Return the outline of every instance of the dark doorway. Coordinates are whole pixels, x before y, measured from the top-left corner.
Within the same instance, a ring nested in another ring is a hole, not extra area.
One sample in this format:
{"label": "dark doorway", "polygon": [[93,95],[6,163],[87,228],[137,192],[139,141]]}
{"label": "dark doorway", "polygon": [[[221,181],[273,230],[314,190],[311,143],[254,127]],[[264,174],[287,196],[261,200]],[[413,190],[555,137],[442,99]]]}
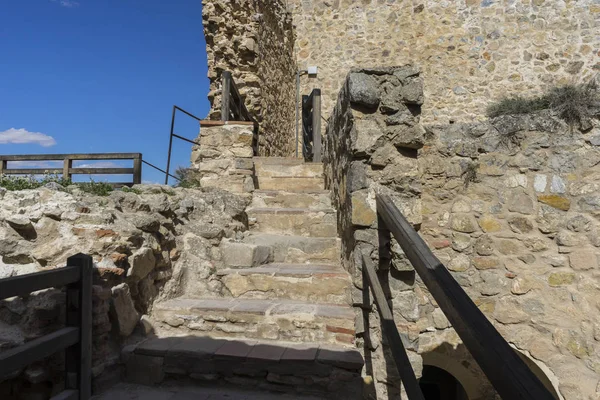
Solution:
{"label": "dark doorway", "polygon": [[469,400],[461,384],[449,373],[442,369],[433,366],[425,365],[423,371],[422,377],[419,381],[420,386],[426,400]]}

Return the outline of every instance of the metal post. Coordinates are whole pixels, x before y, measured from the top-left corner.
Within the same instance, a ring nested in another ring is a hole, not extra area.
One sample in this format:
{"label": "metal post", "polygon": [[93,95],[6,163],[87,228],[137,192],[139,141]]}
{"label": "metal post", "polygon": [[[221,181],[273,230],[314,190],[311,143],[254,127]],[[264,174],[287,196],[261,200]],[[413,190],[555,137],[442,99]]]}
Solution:
{"label": "metal post", "polygon": [[81,272],[80,279],[67,287],[67,304],[66,323],[68,327],[79,327],[79,342],[65,350],[65,383],[66,389],[79,390],[79,400],[87,400],[91,398],[92,360],[92,284],[93,260],[89,255],[79,254],[68,258],[67,266],[78,266]]}
{"label": "metal post", "polygon": [[134,168],[133,179],[133,184],[141,184],[142,182],[142,154],[138,154],[134,157],[133,170]]}
{"label": "metal post", "polygon": [[322,161],[322,157],[321,134],[321,93],[320,89],[313,89],[312,114],[313,140],[313,162],[317,163]]}
{"label": "metal post", "polygon": [[175,106],[174,105],[173,109],[171,125],[170,133],[170,137],[168,155],[168,159],[167,163],[165,181],[165,185],[168,185],[170,167],[173,139],[174,127],[175,123],[175,119],[177,107]]}

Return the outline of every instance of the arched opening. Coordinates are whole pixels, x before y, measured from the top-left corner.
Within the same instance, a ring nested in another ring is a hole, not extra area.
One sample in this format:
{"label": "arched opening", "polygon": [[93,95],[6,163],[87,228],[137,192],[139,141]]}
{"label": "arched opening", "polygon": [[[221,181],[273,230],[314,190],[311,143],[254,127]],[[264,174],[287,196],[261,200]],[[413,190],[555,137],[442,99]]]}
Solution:
{"label": "arched opening", "polygon": [[443,369],[430,365],[424,365],[421,379],[419,380],[419,384],[426,400],[469,400],[467,395],[463,387],[455,377]]}
{"label": "arched opening", "polygon": [[552,395],[556,400],[562,400],[562,398],[557,392],[554,385],[548,376],[529,356],[524,354],[520,351],[516,350],[516,352],[520,357],[527,365],[530,369],[538,378],[541,382]]}

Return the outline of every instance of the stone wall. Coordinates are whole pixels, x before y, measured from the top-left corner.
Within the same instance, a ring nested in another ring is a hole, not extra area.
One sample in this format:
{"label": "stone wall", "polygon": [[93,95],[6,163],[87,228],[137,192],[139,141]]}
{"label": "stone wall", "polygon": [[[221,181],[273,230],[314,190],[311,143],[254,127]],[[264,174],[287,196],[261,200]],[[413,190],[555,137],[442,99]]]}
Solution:
{"label": "stone wall", "polygon": [[[360,257],[365,253],[378,260],[378,240],[374,193],[388,193],[459,283],[512,346],[531,364],[560,398],[573,400],[597,398],[600,394],[600,339],[598,321],[598,276],[600,188],[600,124],[596,118],[593,129],[582,132],[567,125],[547,111],[532,115],[502,117],[479,123],[421,127],[419,123],[420,103],[420,78],[416,67],[353,70],[343,85],[326,133],[326,176],[339,212],[339,228],[343,241],[345,267],[352,273],[356,290],[352,299],[356,306],[365,307]],[[418,375],[424,364],[444,368],[458,379],[471,399],[494,399],[494,391],[395,242],[391,265],[380,264],[379,275],[388,288],[395,319]],[[376,398],[400,398],[401,388],[375,313],[365,314],[358,310],[357,326],[358,342],[365,351],[366,374],[374,376]]]}
{"label": "stone wall", "polygon": [[586,80],[600,71],[600,41],[597,32],[600,27],[600,4],[594,0],[567,1],[563,0],[458,0],[452,1],[430,0],[289,0],[296,28],[298,63],[300,68],[315,64],[320,68],[318,80],[303,85],[303,93],[309,93],[311,87],[320,87],[323,91],[324,116],[328,116],[333,108],[347,72],[352,68],[376,65],[390,66],[411,63],[422,66],[427,85],[425,91],[428,101],[423,108],[423,120],[427,123],[447,123],[451,121],[469,121],[481,118],[489,101],[507,95],[536,94],[551,86]]}
{"label": "stone wall", "polygon": [[[149,316],[155,301],[187,293],[204,294],[221,292],[222,285],[214,273],[222,262],[219,245],[223,239],[246,229],[244,212],[248,199],[220,190],[175,189],[157,185],[136,185],[131,191],[115,191],[105,198],[82,193],[76,186],[64,188],[54,183],[43,189],[9,192],[0,187],[0,279],[64,266],[68,257],[80,252],[94,257],[93,299],[93,364],[94,386],[101,387],[107,380],[120,378],[118,365],[121,346],[139,340],[143,335],[152,335],[153,323]],[[64,309],[65,293],[60,289],[48,289],[25,296],[0,301],[0,351],[19,345],[64,326]],[[50,398],[49,394],[59,391],[62,378],[62,358],[60,354],[15,373],[14,378],[0,383],[0,398],[17,398],[16,393],[29,393],[27,398]]]}
{"label": "stone wall", "polygon": [[294,51],[295,40],[291,17],[281,0],[203,0],[203,14],[204,30],[206,39],[211,90],[209,96],[212,106],[210,119],[220,119],[221,101],[221,71],[231,71],[249,110],[257,119],[260,124],[260,137],[259,150],[261,155],[288,156],[294,151],[295,79],[296,65]]}

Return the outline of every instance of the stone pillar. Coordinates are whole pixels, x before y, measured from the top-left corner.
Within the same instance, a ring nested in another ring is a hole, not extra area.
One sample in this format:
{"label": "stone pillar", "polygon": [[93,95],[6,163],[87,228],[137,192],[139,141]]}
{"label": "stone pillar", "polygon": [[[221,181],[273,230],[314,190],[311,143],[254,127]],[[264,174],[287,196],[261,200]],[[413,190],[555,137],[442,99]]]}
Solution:
{"label": "stone pillar", "polygon": [[236,193],[246,193],[254,191],[254,180],[253,147],[254,127],[253,123],[237,122],[227,123],[208,121],[202,121],[201,126],[201,132],[199,138],[200,145],[193,148],[191,159],[193,177],[199,182],[201,187],[213,187]]}

